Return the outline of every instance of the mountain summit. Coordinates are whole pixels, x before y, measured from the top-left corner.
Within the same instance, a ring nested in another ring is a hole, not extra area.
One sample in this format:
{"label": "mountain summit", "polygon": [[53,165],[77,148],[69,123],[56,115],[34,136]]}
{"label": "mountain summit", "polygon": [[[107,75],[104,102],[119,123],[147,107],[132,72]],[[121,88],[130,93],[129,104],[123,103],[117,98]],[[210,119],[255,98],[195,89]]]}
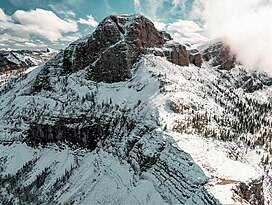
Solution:
{"label": "mountain summit", "polygon": [[[185,47],[179,44],[170,43],[172,39],[170,35],[164,32],[160,32],[156,30],[153,23],[145,17],[141,15],[111,15],[103,20],[98,26],[94,32],[94,33],[82,40],[72,43],[64,52],[63,69],[67,72],[73,72],[88,67],[89,74],[89,78],[99,82],[101,81],[111,83],[125,80],[131,77],[131,71],[134,64],[136,62],[140,55],[145,54],[154,53],[155,55],[164,56],[172,62],[181,66],[189,64],[189,58]],[[155,48],[165,49],[159,51]]]}

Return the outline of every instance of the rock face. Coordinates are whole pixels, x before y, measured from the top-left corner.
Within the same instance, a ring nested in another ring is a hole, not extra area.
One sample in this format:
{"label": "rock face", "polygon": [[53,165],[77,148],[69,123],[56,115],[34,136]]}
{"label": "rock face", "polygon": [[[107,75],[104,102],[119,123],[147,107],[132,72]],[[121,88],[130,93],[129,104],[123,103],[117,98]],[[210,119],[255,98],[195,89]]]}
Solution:
{"label": "rock face", "polygon": [[237,63],[235,54],[232,53],[229,46],[225,45],[221,40],[220,42],[212,44],[206,48],[203,52],[202,56],[205,61],[210,61],[211,65],[215,67],[217,66],[218,69],[225,70],[230,70],[235,67],[235,63]]}
{"label": "rock face", "polygon": [[158,48],[149,49],[148,52],[153,54],[156,56],[166,57],[167,60],[175,64],[182,66],[188,66],[189,64],[189,56],[185,46],[182,45],[177,43],[171,42],[172,43],[167,43],[164,45],[164,49],[156,49]]}
{"label": "rock face", "polygon": [[141,15],[111,15],[103,20],[91,36],[87,37],[87,41],[78,41],[71,44],[64,52],[64,58],[63,63],[64,73],[68,73],[77,71],[86,68],[88,69],[88,78],[99,82],[103,81],[109,83],[123,81],[131,77],[131,70],[138,57],[143,54],[153,53],[160,56],[165,56],[170,61],[176,64],[184,66],[189,64],[189,58],[185,47],[179,44],[169,44],[166,51],[152,52],[152,48],[162,48],[166,42],[172,39],[170,35],[164,32],[160,32],[156,30],[153,23],[148,19]]}
{"label": "rock face", "polygon": [[202,59],[201,55],[197,49],[191,49],[193,50],[189,50],[189,59],[190,63],[191,63],[199,67],[201,67],[202,63]]}
{"label": "rock face", "polygon": [[237,190],[235,190],[237,194],[241,196],[241,197],[249,202],[253,205],[264,205],[264,199],[263,186],[263,182],[264,178],[262,177],[260,177],[260,178],[252,180],[251,182],[247,183],[242,182],[238,185]]}

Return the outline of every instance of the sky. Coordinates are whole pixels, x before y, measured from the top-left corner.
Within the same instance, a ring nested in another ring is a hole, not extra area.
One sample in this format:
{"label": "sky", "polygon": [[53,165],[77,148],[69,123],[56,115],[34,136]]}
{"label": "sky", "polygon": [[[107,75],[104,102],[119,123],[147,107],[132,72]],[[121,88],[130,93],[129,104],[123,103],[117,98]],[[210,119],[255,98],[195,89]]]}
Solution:
{"label": "sky", "polygon": [[43,49],[48,48],[58,49],[65,48],[68,44],[77,39],[94,31],[99,22],[109,15],[114,14],[143,14],[154,22],[157,29],[166,31],[171,34],[174,39],[182,43],[194,43],[205,42],[210,39],[221,38],[225,39],[230,45],[232,49],[244,63],[253,66],[257,64],[271,70],[272,48],[271,38],[272,32],[272,0],[0,0],[0,48],[25,49]]}
{"label": "sky", "polygon": [[0,48],[13,48],[20,49],[24,48],[33,49],[41,49],[49,47],[54,49],[65,48],[71,42],[94,31],[99,22],[109,15],[114,14],[132,14],[139,13],[144,15],[154,21],[157,28],[161,30],[167,29],[176,37],[185,41],[206,40],[208,39],[202,34],[201,21],[194,22],[190,16],[194,0],[148,0],[58,0],[0,0]]}

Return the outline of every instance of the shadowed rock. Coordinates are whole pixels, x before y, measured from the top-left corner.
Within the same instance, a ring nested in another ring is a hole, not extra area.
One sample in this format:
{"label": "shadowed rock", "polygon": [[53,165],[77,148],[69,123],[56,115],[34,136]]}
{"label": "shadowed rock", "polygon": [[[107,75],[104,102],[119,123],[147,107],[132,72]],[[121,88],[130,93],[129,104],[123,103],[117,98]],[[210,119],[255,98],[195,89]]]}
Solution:
{"label": "shadowed rock", "polygon": [[220,42],[213,44],[212,44],[207,48],[204,50],[202,56],[205,61],[209,61],[210,62],[212,66],[219,68],[217,69],[226,70],[230,70],[234,67],[237,62],[235,54],[231,52],[231,50],[229,46],[220,41]]}
{"label": "shadowed rock", "polygon": [[193,50],[189,50],[189,59],[190,63],[191,63],[199,67],[201,67],[202,63],[202,59],[201,55],[197,49],[191,49]]}
{"label": "shadowed rock", "polygon": [[[87,41],[80,40],[73,43],[64,51],[63,68],[63,72],[66,73],[74,72],[82,69],[87,68],[88,72],[88,78],[99,82],[103,81],[109,83],[123,81],[131,77],[131,70],[133,65],[141,54],[145,54],[152,53],[150,48],[164,48],[166,41],[172,40],[171,36],[165,32],[159,32],[150,20],[141,15],[111,15],[102,21],[92,35],[88,37]],[[179,44],[169,44],[165,47],[169,49],[153,54],[167,57],[168,60],[176,64],[184,66],[189,64],[189,58],[185,47]]]}

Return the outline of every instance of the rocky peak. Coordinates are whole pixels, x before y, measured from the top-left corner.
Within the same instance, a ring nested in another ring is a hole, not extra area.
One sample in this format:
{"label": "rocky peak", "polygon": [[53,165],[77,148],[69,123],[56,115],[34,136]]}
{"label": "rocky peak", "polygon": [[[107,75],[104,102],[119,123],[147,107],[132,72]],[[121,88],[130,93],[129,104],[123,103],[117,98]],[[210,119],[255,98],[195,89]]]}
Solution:
{"label": "rocky peak", "polygon": [[[135,46],[139,48],[143,48],[152,47],[164,44],[165,43],[164,34],[161,32],[157,31],[154,25],[150,20],[145,17],[141,15],[112,15],[105,19],[105,20],[111,22],[116,25],[116,26],[123,35],[124,39],[127,43],[135,44]],[[103,21],[101,24],[102,28],[103,26]]]}
{"label": "rocky peak", "polygon": [[234,67],[237,62],[236,55],[232,52],[230,48],[223,40],[218,40],[217,38],[217,40],[206,45],[202,48],[202,59],[210,63],[213,67],[217,67],[218,69],[225,70],[230,70]]}
{"label": "rocky peak", "polygon": [[131,69],[141,54],[153,53],[153,54],[166,57],[170,61],[176,64],[184,66],[189,64],[189,57],[185,47],[179,44],[168,44],[167,49],[163,49],[159,52],[154,52],[153,48],[163,48],[167,41],[172,40],[171,36],[165,32],[159,32],[151,21],[142,15],[111,15],[103,20],[98,26],[91,36],[84,39],[74,42],[64,51],[63,64],[63,72],[68,73],[87,68],[88,74],[87,78],[100,82],[102,81],[109,83],[123,81],[131,77]]}

